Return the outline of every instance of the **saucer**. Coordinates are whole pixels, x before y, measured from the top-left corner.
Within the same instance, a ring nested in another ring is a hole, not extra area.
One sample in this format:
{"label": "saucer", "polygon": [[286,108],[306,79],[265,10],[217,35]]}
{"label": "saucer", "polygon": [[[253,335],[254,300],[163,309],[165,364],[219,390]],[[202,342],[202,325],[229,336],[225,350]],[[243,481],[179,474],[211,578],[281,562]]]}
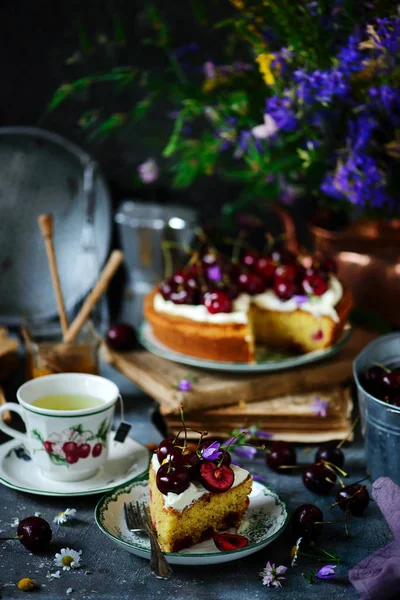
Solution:
{"label": "saucer", "polygon": [[[249,543],[245,548],[231,551],[219,551],[212,540],[207,540],[196,545],[176,553],[165,553],[168,562],[172,564],[197,566],[230,562],[257,552],[275,540],[284,530],[288,521],[288,512],[285,504],[276,492],[261,483],[253,481],[253,487],[249,497],[250,503],[241,525],[238,531],[248,539]],[[150,543],[148,538],[133,534],[128,529],[125,521],[123,508],[124,502],[142,502],[149,504],[148,478],[142,480],[138,480],[113,490],[100,499],[95,510],[95,520],[101,531],[117,545],[128,552],[150,560]]]}
{"label": "saucer", "polygon": [[111,432],[109,443],[109,456],[106,464],[92,477],[85,480],[73,482],[63,482],[50,480],[42,475],[40,470],[31,459],[29,454],[21,442],[17,440],[12,440],[0,445],[0,483],[15,490],[46,496],[81,496],[105,492],[134,479],[138,478],[147,473],[150,457],[147,448],[132,438],[126,438],[125,443],[113,442],[114,432]]}

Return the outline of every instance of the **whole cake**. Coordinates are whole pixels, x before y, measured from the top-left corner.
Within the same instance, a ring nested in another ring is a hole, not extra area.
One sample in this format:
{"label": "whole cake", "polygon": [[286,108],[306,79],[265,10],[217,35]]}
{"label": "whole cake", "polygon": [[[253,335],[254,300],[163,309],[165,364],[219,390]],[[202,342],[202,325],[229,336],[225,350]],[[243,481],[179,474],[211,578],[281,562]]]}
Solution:
{"label": "whole cake", "polygon": [[237,466],[231,465],[231,458],[227,449],[214,442],[206,442],[194,450],[189,450],[187,446],[171,438],[162,441],[152,458],[149,470],[150,512],[153,526],[157,534],[161,549],[165,552],[176,552],[210,538],[230,527],[238,527],[249,505],[249,496],[252,486],[252,477],[248,471]]}
{"label": "whole cake", "polygon": [[319,256],[300,258],[281,246],[274,246],[265,254],[247,250],[239,260],[233,261],[214,250],[208,250],[201,256],[196,254],[185,268],[165,279],[145,299],[145,317],[150,322],[155,337],[168,347],[179,352],[201,358],[230,362],[254,362],[255,344],[260,343],[270,348],[302,354],[329,347],[338,339],[346,322],[352,303],[351,294],[337,278],[335,262],[331,259]]}

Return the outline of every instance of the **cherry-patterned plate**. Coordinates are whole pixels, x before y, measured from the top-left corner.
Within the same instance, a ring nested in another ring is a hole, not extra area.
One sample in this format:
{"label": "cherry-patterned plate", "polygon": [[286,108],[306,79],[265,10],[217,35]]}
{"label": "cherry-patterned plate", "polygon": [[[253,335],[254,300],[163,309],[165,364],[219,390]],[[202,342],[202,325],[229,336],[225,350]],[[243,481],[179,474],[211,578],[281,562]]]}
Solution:
{"label": "cherry-patterned plate", "polygon": [[[249,507],[237,532],[246,537],[249,542],[248,546],[235,550],[219,551],[212,539],[203,542],[179,552],[165,554],[168,562],[172,564],[197,566],[230,562],[257,552],[275,540],[284,530],[288,521],[288,512],[285,504],[275,492],[261,483],[254,481],[252,491],[249,497],[250,501]],[[143,502],[147,504],[149,500],[148,482],[147,477],[115,489],[104,496],[97,505],[95,511],[95,520],[101,531],[121,548],[131,553],[150,560],[150,544],[147,537],[131,533],[128,529],[125,521],[123,506],[125,502]]]}
{"label": "cherry-patterned plate", "polygon": [[202,359],[171,350],[163,344],[154,336],[151,325],[145,320],[141,325],[139,331],[139,339],[141,344],[149,351],[163,358],[179,363],[202,368],[223,371],[229,371],[249,373],[275,371],[293,368],[327,358],[338,352],[346,345],[350,338],[352,331],[351,324],[346,324],[340,337],[334,345],[325,349],[315,351],[300,355],[290,354],[260,346],[256,348],[256,363],[245,363],[239,362],[235,363]]}

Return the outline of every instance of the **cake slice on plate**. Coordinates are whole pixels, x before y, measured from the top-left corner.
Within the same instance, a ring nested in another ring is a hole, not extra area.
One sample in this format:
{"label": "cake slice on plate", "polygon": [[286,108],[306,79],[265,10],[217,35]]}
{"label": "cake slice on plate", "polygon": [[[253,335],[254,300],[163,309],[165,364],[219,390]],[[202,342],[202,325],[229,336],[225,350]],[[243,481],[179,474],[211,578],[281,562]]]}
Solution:
{"label": "cake slice on plate", "polygon": [[156,530],[161,549],[165,552],[176,552],[210,538],[230,527],[238,527],[249,505],[249,497],[252,487],[252,477],[248,471],[237,466],[231,465],[230,453],[219,448],[219,444],[207,442],[197,451],[192,451],[184,446],[179,446],[171,438],[161,442],[152,459],[149,470],[150,512],[154,529]]}

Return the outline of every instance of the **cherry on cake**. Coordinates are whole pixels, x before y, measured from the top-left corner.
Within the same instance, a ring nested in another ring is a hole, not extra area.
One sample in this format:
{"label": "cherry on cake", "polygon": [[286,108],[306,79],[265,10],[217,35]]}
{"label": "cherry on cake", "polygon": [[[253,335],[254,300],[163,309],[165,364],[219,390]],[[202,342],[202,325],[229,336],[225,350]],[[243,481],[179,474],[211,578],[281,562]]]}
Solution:
{"label": "cherry on cake", "polygon": [[254,251],[245,251],[239,261],[233,261],[214,250],[208,250],[202,257],[194,257],[185,268],[165,279],[146,297],[144,315],[151,325],[155,337],[172,350],[200,358],[229,362],[254,362],[256,342],[270,348],[301,354],[326,348],[334,344],[342,332],[352,305],[351,295],[337,277],[335,262],[330,258],[316,256],[311,260],[305,261],[277,244],[267,253],[261,254]]}
{"label": "cherry on cake", "polygon": [[217,443],[205,442],[194,451],[178,440],[170,438],[162,441],[152,458],[149,470],[150,512],[153,526],[157,534],[161,549],[165,552],[176,552],[210,538],[230,527],[238,527],[249,505],[249,497],[252,487],[252,477],[248,471],[232,464],[228,450]]}

